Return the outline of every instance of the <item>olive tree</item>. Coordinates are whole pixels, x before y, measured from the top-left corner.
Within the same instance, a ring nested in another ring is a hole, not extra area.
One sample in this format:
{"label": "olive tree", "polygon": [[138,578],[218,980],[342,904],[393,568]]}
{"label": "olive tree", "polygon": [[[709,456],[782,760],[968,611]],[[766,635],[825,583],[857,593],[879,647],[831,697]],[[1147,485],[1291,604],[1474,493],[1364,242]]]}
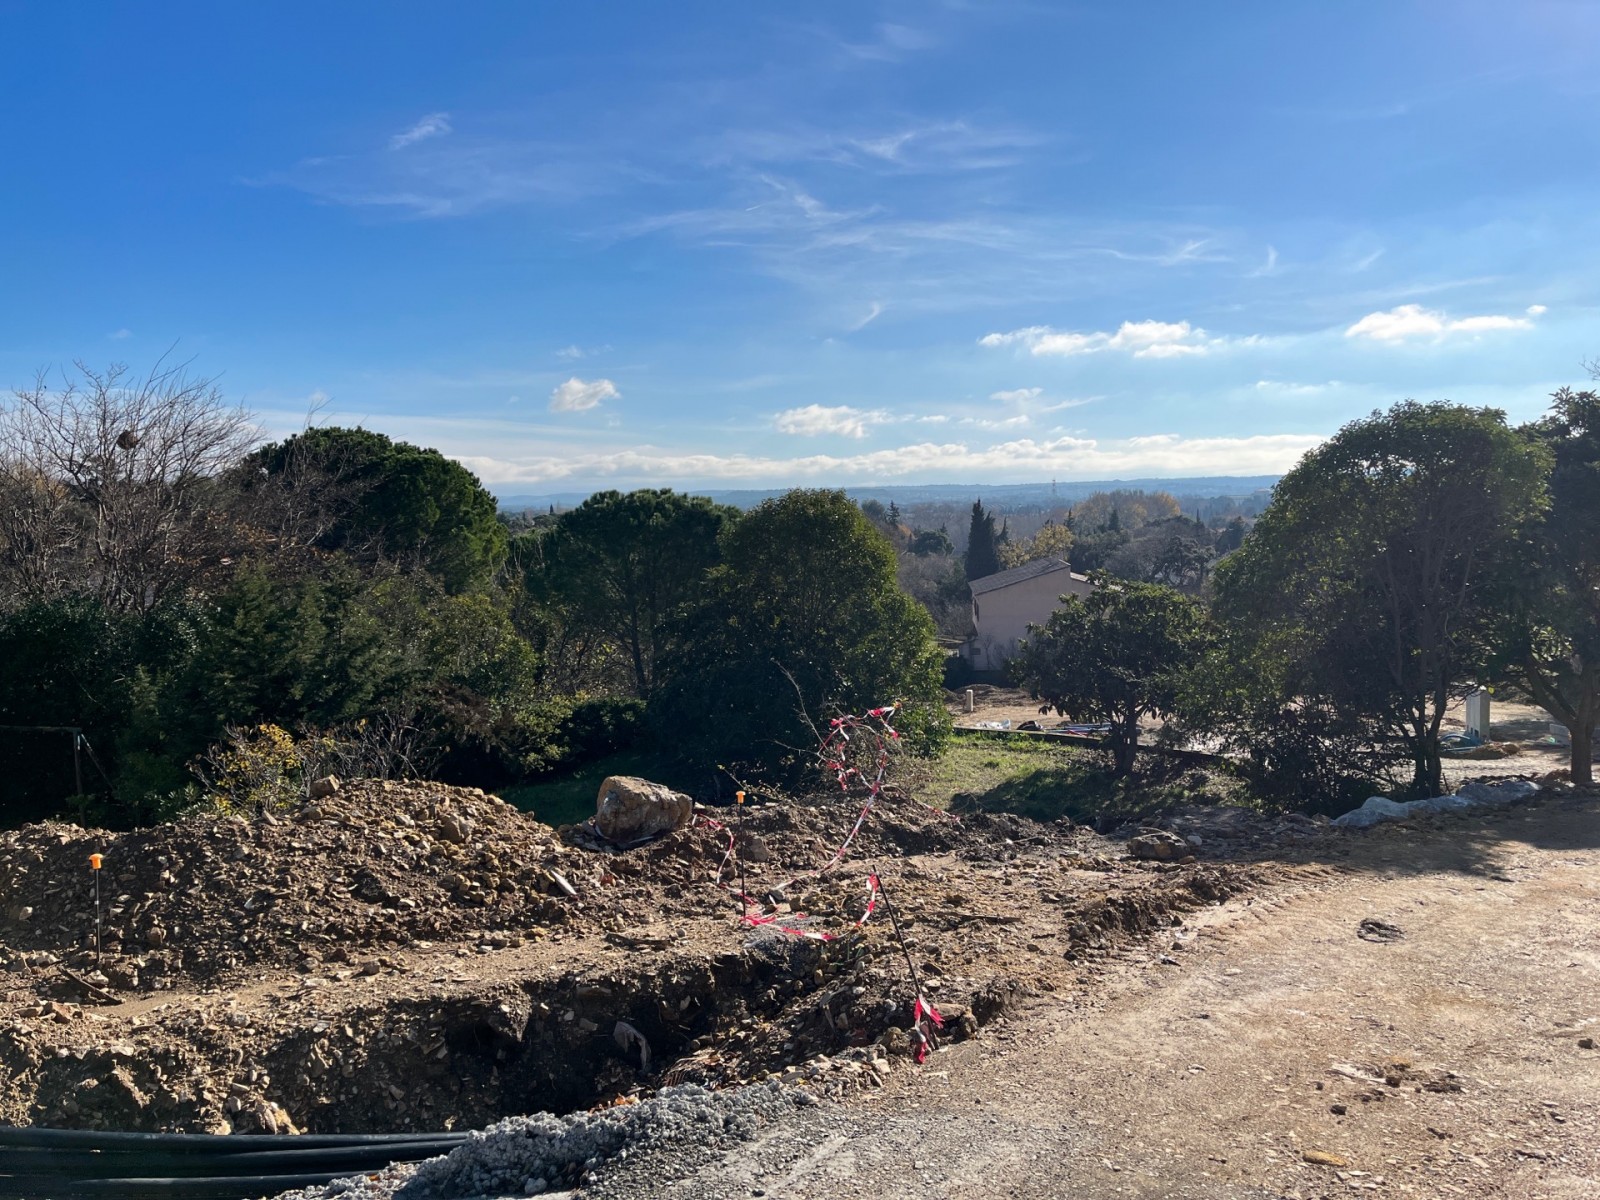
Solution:
{"label": "olive tree", "polygon": [[1574,783],[1593,783],[1593,740],[1600,717],[1600,392],[1563,389],[1554,394],[1551,413],[1524,431],[1551,455],[1550,508],[1530,529],[1519,553],[1506,556],[1500,573],[1502,605],[1485,631],[1491,677],[1515,685],[1563,722],[1571,732],[1571,773]]}
{"label": "olive tree", "polygon": [[1102,574],[1095,576],[1097,588],[1087,596],[1067,596],[1042,626],[1032,626],[1010,670],[1017,683],[1063,715],[1078,721],[1109,724],[1115,775],[1126,776],[1132,772],[1139,739],[1139,720],[1148,715],[1170,715],[1180,697],[1185,674],[1202,653],[1208,636],[1204,607],[1168,586],[1115,580]]}
{"label": "olive tree", "polygon": [[1443,788],[1439,733],[1446,708],[1475,661],[1474,638],[1492,607],[1489,589],[1498,563],[1544,503],[1548,453],[1507,426],[1500,410],[1407,401],[1344,427],[1283,477],[1250,537],[1216,571],[1217,601],[1222,614],[1269,639],[1293,645],[1298,665],[1292,702],[1330,705],[1368,721],[1374,744],[1392,744],[1412,762],[1414,790],[1435,795]]}

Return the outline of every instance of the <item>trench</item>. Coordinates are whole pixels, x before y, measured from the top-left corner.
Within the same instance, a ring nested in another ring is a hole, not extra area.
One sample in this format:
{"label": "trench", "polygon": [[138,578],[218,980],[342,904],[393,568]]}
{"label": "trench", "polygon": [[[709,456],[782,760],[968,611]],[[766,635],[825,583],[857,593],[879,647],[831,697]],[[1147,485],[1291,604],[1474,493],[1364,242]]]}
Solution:
{"label": "trench", "polygon": [[[306,1143],[269,1134],[411,1137],[417,1146],[511,1116],[543,1111],[560,1115],[625,1102],[628,1096],[682,1082],[717,1087],[765,1077],[815,1057],[867,1045],[905,1023],[905,975],[898,948],[857,935],[822,943],[757,929],[723,953],[614,954],[616,966],[500,980],[439,995],[411,995],[343,1006],[334,1017],[299,1012],[286,1033],[210,1038],[219,1028],[170,1032],[157,1046],[101,1045],[64,1054],[43,1044],[21,1045],[12,1030],[0,1028],[0,1064],[11,1068],[4,1114],[36,1126],[89,1130],[230,1133],[214,1143],[256,1142],[292,1148]],[[1251,869],[1205,866],[1132,891],[1089,889],[1049,908],[1051,932],[1031,931],[1063,965],[1099,957],[1117,944],[1180,922],[1182,913],[1222,901],[1260,881]],[[959,1041],[1003,1014],[1030,989],[1016,978],[997,974],[939,1003],[956,1016],[946,1036]],[[939,960],[960,944],[972,918],[957,909],[928,910],[907,926],[913,955]],[[972,975],[980,963],[964,955],[959,970]],[[0,1197],[7,1192],[0,1152]]]}
{"label": "trench", "polygon": [[0,1031],[0,1060],[13,1065],[11,1109],[34,1124],[78,1129],[273,1133],[283,1113],[301,1133],[408,1133],[480,1128],[505,1116],[540,1111],[562,1114],[610,1103],[630,1092],[676,1082],[723,1082],[697,1076],[694,1052],[726,1044],[780,1019],[786,1005],[837,978],[852,963],[852,946],[768,935],[740,949],[712,956],[652,956],[645,965],[497,982],[438,996],[413,996],[346,1007],[327,1019],[305,1016],[288,1034],[247,1044],[202,1030],[149,1047],[109,1044],[61,1055],[41,1046],[21,1047],[9,1031]]}

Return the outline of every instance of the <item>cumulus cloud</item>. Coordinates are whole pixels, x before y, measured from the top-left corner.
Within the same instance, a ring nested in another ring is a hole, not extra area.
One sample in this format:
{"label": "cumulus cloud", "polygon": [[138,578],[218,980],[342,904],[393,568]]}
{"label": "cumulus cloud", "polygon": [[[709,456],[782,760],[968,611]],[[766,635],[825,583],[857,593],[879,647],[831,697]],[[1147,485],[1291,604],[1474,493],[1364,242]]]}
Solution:
{"label": "cumulus cloud", "polygon": [[620,393],[612,381],[608,379],[585,381],[573,376],[552,390],[549,406],[551,412],[572,412],[593,409],[603,401],[619,398]]}
{"label": "cumulus cloud", "polygon": [[645,446],[635,448],[521,458],[456,456],[480,477],[497,484],[549,484],[565,481],[650,484],[733,481],[770,486],[839,480],[863,481],[915,478],[929,480],[982,476],[1010,480],[1281,473],[1324,439],[1317,435],[1273,434],[1244,437],[1189,438],[1171,433],[1111,441],[1073,436],[1045,439],[1024,438],[986,446],[927,442],[851,455],[818,455],[784,458],[746,454],[719,455]]}
{"label": "cumulus cloud", "polygon": [[392,136],[389,143],[391,150],[399,150],[417,142],[449,134],[452,130],[448,112],[434,112],[426,115],[409,128]]}
{"label": "cumulus cloud", "polygon": [[1226,339],[1211,336],[1188,321],[1170,322],[1146,320],[1135,322],[1123,322],[1115,332],[1089,332],[1059,331],[1047,326],[1033,326],[1005,333],[991,333],[979,339],[979,345],[991,348],[1019,345],[1027,348],[1034,356],[1071,356],[1113,351],[1127,352],[1136,358],[1168,358],[1204,354],[1225,344]]}
{"label": "cumulus cloud", "polygon": [[882,423],[890,419],[888,414],[880,411],[861,410],[850,406],[828,406],[813,404],[780,412],[774,419],[776,428],[783,433],[802,436],[832,435],[865,438],[870,426]]}
{"label": "cumulus cloud", "polygon": [[1454,318],[1441,311],[1426,309],[1418,304],[1405,304],[1386,311],[1370,313],[1347,328],[1344,336],[1388,343],[1398,343],[1420,339],[1436,341],[1458,334],[1474,335],[1487,332],[1531,329],[1534,319],[1548,310],[1542,305],[1529,306],[1525,316],[1497,315],[1479,315]]}

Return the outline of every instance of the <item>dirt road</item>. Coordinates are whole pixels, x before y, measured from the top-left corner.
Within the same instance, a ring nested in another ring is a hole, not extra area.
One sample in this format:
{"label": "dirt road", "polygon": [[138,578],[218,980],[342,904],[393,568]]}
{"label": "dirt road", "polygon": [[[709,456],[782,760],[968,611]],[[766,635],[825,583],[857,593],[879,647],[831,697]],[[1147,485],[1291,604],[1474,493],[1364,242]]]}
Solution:
{"label": "dirt road", "polygon": [[[968,1042],[938,1053],[922,1070],[897,1070],[889,1087],[843,1109],[823,1106],[712,1163],[644,1157],[604,1180],[597,1194],[618,1197],[1075,1197],[1310,1198],[1364,1194],[1575,1199],[1600,1195],[1600,1051],[1580,1044],[1600,1036],[1600,803],[1591,797],[1423,827],[1388,827],[1355,836],[1337,866],[1300,866],[1281,884],[1194,915],[1180,929],[1130,948],[1093,987],[1037,1000]],[[1359,937],[1358,925],[1369,917],[1382,925]]]}

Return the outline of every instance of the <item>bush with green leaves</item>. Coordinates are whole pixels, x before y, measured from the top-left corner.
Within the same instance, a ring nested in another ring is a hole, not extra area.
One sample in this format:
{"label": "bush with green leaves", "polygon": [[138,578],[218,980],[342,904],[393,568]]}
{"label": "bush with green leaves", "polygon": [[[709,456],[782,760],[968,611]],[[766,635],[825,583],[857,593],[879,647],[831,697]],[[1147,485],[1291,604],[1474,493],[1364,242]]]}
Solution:
{"label": "bush with green leaves", "polygon": [[736,764],[758,772],[782,775],[806,762],[830,716],[899,702],[898,726],[910,750],[932,753],[948,735],[949,719],[942,704],[942,656],[928,613],[897,586],[895,549],[842,491],[798,490],[758,505],[722,535],[722,563],[709,574],[707,599],[686,618],[649,709],[665,747],[697,761]]}
{"label": "bush with green leaves", "polygon": [[1204,607],[1168,586],[1114,580],[1104,574],[1095,576],[1096,589],[1087,596],[1067,596],[1042,626],[1033,626],[1009,669],[1016,683],[1074,721],[1110,724],[1109,741],[1117,777],[1131,774],[1139,738],[1139,721],[1145,716],[1175,713],[1185,675],[1203,655],[1209,635]]}

